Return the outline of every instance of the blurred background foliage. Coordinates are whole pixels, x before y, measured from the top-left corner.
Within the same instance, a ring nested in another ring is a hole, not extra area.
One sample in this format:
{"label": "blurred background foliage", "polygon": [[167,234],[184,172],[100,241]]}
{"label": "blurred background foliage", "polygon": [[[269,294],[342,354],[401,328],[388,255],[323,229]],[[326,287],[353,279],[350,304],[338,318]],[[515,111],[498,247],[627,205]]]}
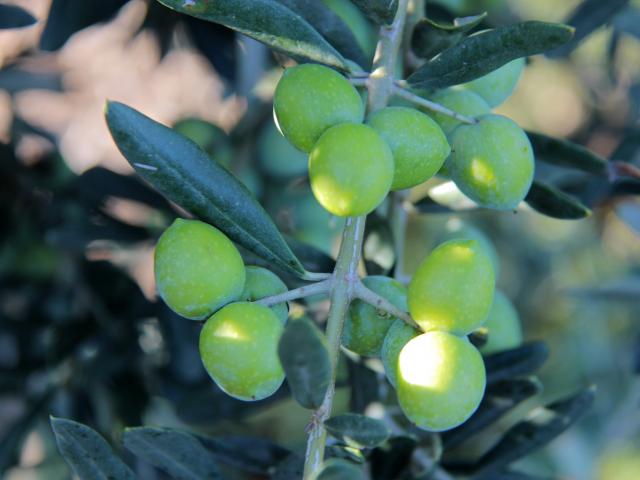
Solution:
{"label": "blurred background foliage", "polygon": [[[152,256],[155,239],[178,213],[177,209],[134,177],[113,143],[101,115],[105,98],[124,102],[186,134],[234,172],[261,201],[312,271],[329,271],[343,222],[324,211],[312,196],[305,177],[306,159],[279,135],[272,121],[270,102],[284,59],[224,28],[175,14],[154,2],[135,0],[23,0],[8,2],[25,8],[39,21],[30,27],[0,30],[0,207],[4,226],[0,254],[0,473],[10,480],[68,478],[68,470],[56,452],[46,415],[73,418],[96,428],[110,440],[118,439],[124,426],[145,424],[182,427],[205,433],[229,435],[257,434],[292,449],[302,446],[308,414],[282,391],[265,402],[246,404],[223,395],[206,376],[197,352],[198,325],[176,317],[154,295]],[[621,185],[615,197],[602,192],[609,188],[574,171],[539,168],[538,175],[566,182],[595,212],[581,222],[554,220],[527,209],[504,213],[464,210],[451,214],[410,212],[404,270],[408,275],[438,240],[463,224],[480,230],[495,244],[500,264],[499,286],[514,301],[523,319],[526,339],[545,339],[552,355],[539,375],[546,389],[526,403],[522,411],[591,384],[598,385],[597,401],[587,417],[548,447],[520,462],[524,471],[580,479],[640,479],[640,199],[624,194],[636,187]],[[610,159],[640,164],[640,0],[619,3],[610,22],[587,37],[574,51],[532,58],[514,95],[499,110],[527,129],[573,140]],[[579,0],[436,0],[427,3],[430,16],[445,19],[488,11],[486,28],[525,19],[565,21],[578,5]],[[389,228],[372,216],[364,249],[369,273],[387,273],[394,263]],[[381,368],[373,362],[365,375],[354,375],[354,365],[344,365],[341,384],[359,377],[358,389],[339,388],[337,408],[361,411],[377,406],[367,403],[367,377]],[[372,55],[376,29],[346,0],[327,1],[352,29],[364,51]],[[485,435],[488,443],[519,418],[517,409]],[[148,464],[138,463],[139,478],[162,478]],[[310,302],[310,312],[319,318],[327,311],[326,301]]]}

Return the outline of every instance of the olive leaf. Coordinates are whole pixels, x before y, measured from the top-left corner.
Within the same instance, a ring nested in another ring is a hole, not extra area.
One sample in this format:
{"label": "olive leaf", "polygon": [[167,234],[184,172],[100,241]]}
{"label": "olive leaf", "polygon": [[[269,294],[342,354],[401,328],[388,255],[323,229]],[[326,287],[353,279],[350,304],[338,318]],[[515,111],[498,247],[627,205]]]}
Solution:
{"label": "olive leaf", "polygon": [[564,44],[572,38],[573,28],[566,25],[534,21],[528,21],[517,24],[484,31],[468,37],[423,65],[406,80],[412,88],[432,89],[441,88],[471,81],[488,73],[515,59],[541,53]]}
{"label": "olive leaf", "polygon": [[344,70],[348,69],[347,64],[341,54],[315,29],[302,17],[276,0],[219,0],[213,1],[191,0],[157,0],[162,4],[176,11],[208,21],[221,24],[264,43],[274,49],[297,58],[303,58]]}
{"label": "olive leaf", "polygon": [[398,0],[351,0],[355,5],[372,20],[380,25],[390,25],[393,21],[398,8]]}
{"label": "olive leaf", "polygon": [[348,445],[359,448],[373,448],[387,440],[390,435],[389,429],[382,421],[359,414],[347,413],[338,416],[332,417],[325,422],[325,426],[329,434],[343,441]]}
{"label": "olive leaf", "polygon": [[180,480],[217,480],[223,478],[213,457],[195,437],[185,432],[164,428],[139,427],[126,429],[124,433],[123,441],[125,448],[168,474],[173,478]]}
{"label": "olive leaf", "polygon": [[607,175],[608,167],[608,161],[586,148],[567,140],[555,138],[539,133],[527,131],[526,133],[533,147],[536,160],[562,167],[572,168],[597,175]]}
{"label": "olive leaf", "polygon": [[55,436],[59,451],[69,466],[80,479],[108,479],[135,480],[135,475],[130,469],[113,451],[110,445],[96,432],[88,426],[66,419],[51,417],[51,425]]}
{"label": "olive leaf", "polygon": [[467,17],[455,18],[452,24],[443,24],[427,18],[420,19],[414,28],[411,39],[411,45],[412,49],[417,56],[428,59],[460,42],[464,38],[464,34],[468,32],[480,24],[486,18],[487,12],[481,14]]}
{"label": "olive leaf", "polygon": [[167,197],[199,218],[214,225],[239,244],[283,270],[302,277],[305,271],[299,261],[293,254],[271,219],[242,183],[223,167],[213,160],[193,142],[167,127],[155,121],[126,105],[116,102],[108,102],[106,114],[107,123],[115,142],[122,153],[139,175]]}
{"label": "olive leaf", "polygon": [[538,181],[534,181],[524,201],[535,210],[540,213],[553,218],[568,220],[585,218],[591,214],[590,209],[571,196],[552,186]]}
{"label": "olive leaf", "polygon": [[365,477],[361,467],[356,465],[353,463],[343,459],[332,458],[324,462],[324,463],[317,475],[318,476],[313,477],[317,480],[364,480]]}
{"label": "olive leaf", "polygon": [[0,29],[11,29],[27,27],[36,23],[37,19],[27,11],[17,6],[11,5],[0,4]]}
{"label": "olive leaf", "polygon": [[539,341],[532,341],[513,349],[495,353],[484,358],[485,367],[487,372],[487,383],[490,384],[503,380],[512,378],[518,376],[528,375],[534,372],[545,362],[549,355],[549,349],[545,342]]}
{"label": "olive leaf", "polygon": [[331,381],[331,362],[327,348],[325,337],[309,319],[303,318],[289,322],[284,331],[279,342],[278,349],[280,360],[293,396],[299,404],[308,409],[317,409],[322,403],[326,392]]}

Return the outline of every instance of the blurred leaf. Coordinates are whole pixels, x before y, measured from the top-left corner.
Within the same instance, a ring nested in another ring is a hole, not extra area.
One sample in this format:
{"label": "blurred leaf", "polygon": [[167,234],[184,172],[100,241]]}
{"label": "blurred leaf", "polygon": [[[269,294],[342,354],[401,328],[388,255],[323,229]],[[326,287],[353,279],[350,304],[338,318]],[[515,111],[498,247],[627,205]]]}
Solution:
{"label": "blurred leaf", "polygon": [[364,53],[359,45],[355,36],[347,24],[321,1],[315,0],[276,0],[306,20],[312,26],[344,56],[349,59],[354,61],[364,68],[368,67],[368,61]]}
{"label": "blurred leaf", "polygon": [[537,370],[547,359],[549,355],[549,350],[547,344],[541,341],[532,341],[514,349],[504,351],[485,356],[484,361],[487,373],[487,384],[495,383],[499,381],[513,378],[519,376],[529,375]]}
{"label": "blurred leaf", "polygon": [[580,419],[590,407],[595,397],[595,388],[590,388],[586,390],[568,398],[550,404],[545,407],[534,410],[528,418],[509,429],[498,443],[485,454],[481,458],[474,467],[474,471],[481,475],[485,475],[502,469],[519,459],[550,442]]}
{"label": "blurred leaf", "polygon": [[339,458],[347,460],[352,462],[361,464],[365,462],[365,458],[362,452],[358,448],[346,446],[338,445],[327,445],[325,452],[326,458]]}
{"label": "blurred leaf", "polygon": [[218,462],[240,469],[244,471],[261,475],[265,475],[269,473],[274,466],[278,464],[291,455],[290,451],[268,440],[257,437],[252,438],[248,437],[219,437],[213,438],[196,435],[204,447],[215,457]]}
{"label": "blurred leaf", "polygon": [[0,4],[0,29],[11,29],[27,27],[36,23],[37,19],[27,11],[17,6],[11,5]]}
{"label": "blurred leaf", "polygon": [[351,0],[355,5],[372,20],[379,25],[390,25],[393,21],[397,11],[398,5],[398,0]]}
{"label": "blurred leaf", "polygon": [[292,237],[285,235],[286,241],[296,257],[300,260],[307,271],[322,272],[332,272],[335,267],[335,260],[327,254],[313,246],[298,240]]}
{"label": "blurred leaf", "polygon": [[363,245],[363,256],[365,260],[373,262],[380,267],[377,272],[367,268],[368,275],[384,275],[388,274],[395,263],[396,259],[393,236],[389,222],[377,215],[370,215],[367,219],[367,223],[365,230]]}
{"label": "blurred leaf", "polygon": [[581,219],[590,215],[591,211],[577,200],[571,196],[552,186],[538,181],[534,181],[525,199],[526,203],[535,210],[540,213],[553,218],[569,220],[574,219]]}
{"label": "blurred leaf", "polygon": [[181,480],[196,480],[205,479],[214,480],[222,478],[216,463],[211,455],[195,437],[185,432],[163,428],[140,427],[126,429],[123,438],[124,445],[128,450],[169,474],[173,478]]}
{"label": "blurred leaf", "polygon": [[367,367],[361,359],[355,359],[347,358],[348,375],[350,390],[350,411],[354,413],[363,413],[371,403],[379,399],[379,381],[378,374],[371,369]]}
{"label": "blurred leaf", "polygon": [[343,459],[338,459],[337,458],[326,460],[314,480],[364,480],[364,474],[361,468],[353,463]]}
{"label": "blurred leaf", "polygon": [[479,25],[486,17],[488,13],[484,12],[483,14],[468,17],[456,18],[452,24],[445,24],[434,21],[428,18],[424,18],[418,21],[413,31],[411,39],[411,47],[417,56],[428,59],[460,42],[464,38],[464,34]]}
{"label": "blurred leaf", "polygon": [[572,52],[582,40],[598,28],[610,21],[613,16],[628,3],[629,0],[584,0],[573,12],[565,23],[575,28],[575,35],[571,41],[560,47],[548,53],[548,57],[555,58],[565,56]]}
{"label": "blurred leaf", "polygon": [[614,16],[612,23],[613,27],[619,32],[628,34],[640,39],[640,10],[632,6],[628,6]]}
{"label": "blurred leaf", "polygon": [[593,300],[595,299],[600,300],[619,301],[640,302],[640,276],[631,276],[626,278],[597,285],[598,286],[572,288],[566,291],[568,294]]}
{"label": "blurred leaf", "polygon": [[547,136],[543,134],[527,131],[526,133],[532,144],[536,160],[540,160],[553,165],[564,167],[571,168],[598,175],[607,176],[608,164],[607,160],[599,156],[585,147],[563,139],[559,139]]}
{"label": "blurred leaf", "polygon": [[476,412],[464,423],[458,427],[441,434],[444,448],[449,449],[454,448],[472,436],[482,431],[485,427],[489,426],[522,401],[540,392],[542,388],[540,382],[534,379],[513,379],[499,381],[489,385],[481,403]]}
{"label": "blurred leaf", "polygon": [[303,478],[304,470],[304,459],[300,454],[293,453],[280,462],[276,467],[272,475],[269,476],[270,480],[298,480]]}
{"label": "blurred leaf", "polygon": [[325,421],[325,426],[329,434],[343,441],[348,445],[360,448],[372,448],[386,441],[389,437],[390,433],[386,425],[381,421],[373,418],[357,414],[348,413],[333,417]]}
{"label": "blurred leaf", "polygon": [[157,0],[162,4],[181,13],[187,14],[211,22],[218,23],[255,39],[283,53],[296,57],[300,57],[341,69],[346,70],[347,66],[342,56],[305,20],[276,0],[218,0],[214,2],[198,2],[191,0]]}
{"label": "blurred leaf", "polygon": [[301,276],[305,270],[290,249],[268,215],[247,189],[228,171],[210,158],[192,142],[169,128],[120,103],[110,101],[106,114],[108,126],[119,149],[139,174],[161,192],[184,208],[203,220],[211,223],[220,229],[232,239],[283,270]]}
{"label": "blurred leaf", "polygon": [[383,444],[375,448],[371,453],[370,457],[372,478],[375,480],[387,480],[391,478],[404,478],[401,474],[408,468],[411,463],[411,458],[416,447],[417,443],[415,438],[404,436],[396,436],[391,438]]}
{"label": "blurred leaf", "polygon": [[410,76],[407,80],[411,88],[435,89],[468,82],[484,75],[515,59],[541,53],[570,41],[574,30],[566,25],[534,21],[528,21],[478,33],[467,38],[426,63]]}
{"label": "blurred leaf", "polygon": [[627,133],[623,138],[612,155],[610,156],[613,160],[631,163],[640,163],[637,159],[640,159],[640,130],[636,130],[634,129]]}
{"label": "blurred leaf", "polygon": [[278,350],[279,357],[294,399],[302,406],[309,409],[317,409],[322,403],[326,392],[331,381],[331,362],[327,348],[325,337],[309,319],[303,317],[299,319],[290,321],[287,325],[279,341]]}
{"label": "blurred leaf", "polygon": [[60,452],[69,466],[80,479],[103,479],[134,480],[135,476],[126,464],[115,454],[110,446],[97,432],[85,425],[66,419],[51,417],[51,425],[56,438],[57,445]]}

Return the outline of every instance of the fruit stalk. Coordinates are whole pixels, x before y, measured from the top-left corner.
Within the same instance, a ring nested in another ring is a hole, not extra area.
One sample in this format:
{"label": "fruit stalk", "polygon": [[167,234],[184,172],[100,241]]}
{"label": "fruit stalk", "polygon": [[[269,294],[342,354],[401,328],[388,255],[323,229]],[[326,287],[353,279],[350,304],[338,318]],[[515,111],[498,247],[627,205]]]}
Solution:
{"label": "fruit stalk", "polygon": [[[334,273],[330,299],[331,304],[326,331],[329,349],[332,362],[332,379],[322,404],[313,414],[308,430],[308,438],[303,479],[313,478],[323,463],[326,438],[326,430],[323,422],[330,417],[335,393],[335,380],[343,327],[349,304],[354,295],[355,287],[360,282],[357,271],[360,261],[366,216],[348,218],[343,233],[342,241]],[[391,95],[394,83],[393,72],[404,29],[408,0],[400,0],[395,18],[391,25],[381,27],[374,60],[373,71],[367,82],[368,94],[368,114],[386,106]]]}

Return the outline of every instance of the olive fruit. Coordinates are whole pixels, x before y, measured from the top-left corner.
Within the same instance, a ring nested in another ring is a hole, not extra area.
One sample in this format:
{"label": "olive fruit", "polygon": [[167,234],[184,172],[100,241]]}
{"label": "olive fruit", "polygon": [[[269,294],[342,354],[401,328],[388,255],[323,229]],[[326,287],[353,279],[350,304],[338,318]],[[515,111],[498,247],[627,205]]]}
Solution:
{"label": "olive fruit", "polygon": [[199,342],[200,356],[207,372],[218,386],[229,395],[241,400],[250,401],[263,399],[273,394],[280,386],[285,378],[277,352],[278,343],[283,330],[283,323],[271,309],[258,303],[238,302],[225,306],[207,320],[201,332]]}
{"label": "olive fruit", "polygon": [[502,104],[513,92],[521,76],[525,66],[525,58],[518,58],[487,74],[463,85],[463,87],[471,90],[483,97],[492,108]]}
{"label": "olive fruit", "polygon": [[[288,288],[279,277],[268,269],[256,266],[246,266],[246,278],[244,288],[239,298],[242,301],[252,302],[266,297],[287,292]],[[270,307],[282,321],[284,324],[288,316],[288,308],[286,302],[283,302]]]}
{"label": "olive fruit", "polygon": [[377,131],[390,147],[394,161],[394,174],[391,189],[396,190],[409,188],[424,182],[437,173],[450,153],[450,147],[442,130],[429,116],[413,108],[401,107],[387,107],[375,112],[368,118],[367,123]]}
{"label": "olive fruit", "polygon": [[468,334],[482,324],[487,316],[491,307],[495,287],[493,267],[487,254],[476,240],[451,240],[440,245],[427,256],[417,269],[408,287],[408,304],[410,313],[418,325],[425,331],[440,330],[462,335]]}
{"label": "olive fruit", "polygon": [[454,130],[451,138],[453,151],[446,165],[452,180],[463,193],[481,206],[502,210],[513,209],[524,199],[532,184],[534,172],[534,158],[531,144],[524,131],[514,121],[499,115],[491,114],[479,118],[478,124],[468,125],[461,125]]}
{"label": "olive fruit", "polygon": [[172,310],[186,318],[203,319],[222,306],[237,299],[242,291],[245,281],[245,268],[240,254],[232,242],[220,231],[214,227],[200,221],[177,219],[161,236],[155,248],[155,276],[157,288],[161,297]]}
{"label": "olive fruit", "polygon": [[520,319],[517,311],[509,299],[500,291],[496,290],[492,306],[488,316],[484,323],[484,327],[488,332],[487,342],[479,350],[484,354],[489,354],[518,347],[522,342],[522,329]]}
{"label": "olive fruit", "polygon": [[364,105],[358,91],[341,74],[327,67],[314,64],[303,64],[285,70],[276,88],[273,105],[275,118],[281,132],[295,147],[304,152],[309,152],[319,138],[328,128],[345,122],[358,123],[362,122],[364,117]]}
{"label": "olive fruit", "polygon": [[[473,91],[457,87],[452,87],[435,92],[429,99],[457,113],[471,117],[476,117],[485,115],[491,113],[491,108],[484,99]],[[448,137],[461,122],[450,116],[434,112],[427,112],[438,124]]]}
{"label": "olive fruit", "polygon": [[481,355],[468,340],[446,332],[434,331],[422,334],[412,339],[403,347],[398,360],[397,377],[397,390],[399,405],[408,419],[420,428],[434,432],[448,430],[460,425],[474,413],[483,397],[486,384],[486,373]]}
{"label": "olive fruit", "polygon": [[373,128],[362,124],[344,123],[328,129],[315,144],[309,158],[309,171],[312,190],[319,203],[327,210],[337,216],[358,216],[368,214],[382,202],[390,189],[394,167],[393,157],[389,147]]}
{"label": "olive fruit", "polygon": [[[344,346],[355,353],[366,356],[375,356],[379,355],[386,333],[397,318],[378,311],[374,306],[357,299],[351,303],[344,326],[342,341]],[[403,311],[407,311],[406,298],[406,288],[399,282],[391,278],[383,276],[369,276],[363,279],[363,284],[374,292],[387,299],[394,305]]]}
{"label": "olive fruit", "polygon": [[397,373],[398,359],[401,351],[408,341],[422,333],[417,330],[402,320],[395,320],[387,332],[381,348],[381,358],[387,378],[392,386],[396,387],[397,383]]}
{"label": "olive fruit", "polygon": [[446,223],[444,231],[440,237],[440,243],[450,240],[459,239],[463,239],[476,240],[485,251],[489,257],[491,261],[496,279],[498,278],[500,266],[499,256],[497,251],[491,240],[481,230],[469,223],[461,221],[459,218],[452,218]]}

